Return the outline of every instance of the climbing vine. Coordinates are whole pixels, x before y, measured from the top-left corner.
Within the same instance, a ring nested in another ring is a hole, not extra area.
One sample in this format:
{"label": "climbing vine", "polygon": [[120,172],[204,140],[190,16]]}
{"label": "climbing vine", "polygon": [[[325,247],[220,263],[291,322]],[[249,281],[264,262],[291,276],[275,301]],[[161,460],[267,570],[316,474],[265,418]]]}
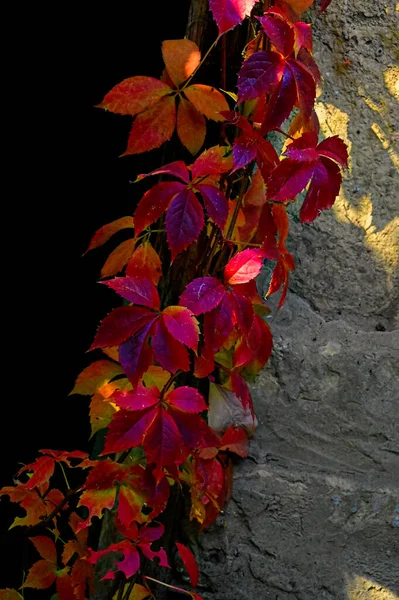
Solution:
{"label": "climbing vine", "polygon": [[[123,229],[129,237],[114,249],[101,270],[102,283],[113,290],[119,303],[101,322],[92,344],[93,361],[79,376],[71,393],[90,396],[90,422],[97,449],[92,453],[40,450],[40,457],[17,472],[17,484],[0,490],[23,509],[12,525],[25,527],[40,557],[31,567],[21,588],[54,589],[59,600],[102,598],[121,600],[154,600],[162,587],[174,590],[198,600],[198,567],[189,543],[190,535],[211,526],[231,495],[233,458],[247,456],[249,439],[256,429],[256,418],[248,384],[269,360],[273,345],[267,298],[279,293],[278,310],[284,303],[295,260],[285,245],[289,233],[290,207],[305,189],[298,216],[302,222],[312,222],[321,211],[332,207],[341,185],[341,169],[347,167],[347,149],[337,136],[319,140],[319,126],[314,106],[320,75],[312,54],[312,28],[305,18],[313,0],[278,0],[272,2],[249,0],[210,0],[210,7],[219,34],[202,58],[197,44],[190,39],[164,40],[161,49],[165,67],[160,79],[140,75],[124,80],[107,93],[99,106],[107,111],[133,117],[125,155],[147,152],[173,140],[176,158],[147,174],[139,174],[135,181],[148,180],[148,187],[133,213],[101,227],[90,241],[89,252],[101,246]],[[236,90],[226,90],[226,34],[238,25],[250,32],[243,49]],[[223,45],[221,89],[202,82],[202,66],[219,45]],[[255,279],[266,264],[269,278],[266,294],[259,294]],[[187,571],[193,590],[174,585],[179,566]],[[52,487],[52,476],[59,468],[65,479],[65,491]],[[79,485],[72,490],[67,475],[69,469],[82,471]],[[0,600],[22,598],[16,590],[1,590]],[[322,0],[319,10],[327,8],[329,0]],[[192,155],[192,161],[182,160],[179,155]],[[203,148],[208,138],[217,142]],[[216,123],[209,134],[208,121]],[[167,575],[173,567],[174,581]]]}

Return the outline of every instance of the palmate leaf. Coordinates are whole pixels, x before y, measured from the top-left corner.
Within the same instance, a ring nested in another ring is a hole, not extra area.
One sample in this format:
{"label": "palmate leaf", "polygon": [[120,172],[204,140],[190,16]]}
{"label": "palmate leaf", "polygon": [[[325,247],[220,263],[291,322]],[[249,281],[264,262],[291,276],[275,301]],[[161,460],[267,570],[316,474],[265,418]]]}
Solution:
{"label": "palmate leaf", "polygon": [[159,306],[159,298],[156,288],[153,283],[148,280],[140,280],[128,277],[115,279],[106,283],[124,298],[154,306],[154,310],[143,306],[125,306],[114,309],[101,323],[91,349],[119,346],[119,360],[124,372],[132,384],[136,385],[152,363],[153,355],[161,367],[172,373],[178,370],[189,371],[190,365],[186,346],[196,351],[199,333],[198,323],[191,311],[187,308],[177,307],[168,307],[161,313],[155,311]]}
{"label": "palmate leaf", "polygon": [[56,581],[57,592],[59,600],[67,600],[73,597],[73,588],[72,583],[68,574],[70,569],[66,567],[60,570],[57,565],[57,555],[54,543],[49,537],[43,536],[37,536],[30,539],[36,548],[42,558],[33,564],[28,573],[25,581],[21,588],[47,589]]}
{"label": "palmate leaf", "polygon": [[[319,73],[311,56],[305,48],[311,48],[311,36],[310,31],[304,23],[302,27],[296,27],[288,21],[284,13],[272,8],[265,16],[259,18],[263,28],[277,52],[273,51],[266,51],[256,52],[247,58],[242,65],[238,79],[239,102],[259,97],[265,94],[271,94],[262,128],[262,133],[277,127],[288,117],[295,104],[299,107],[304,119],[308,120],[311,115],[314,103]],[[293,56],[295,48],[298,52],[297,57]]]}
{"label": "palmate leaf", "polygon": [[254,129],[248,120],[238,113],[231,111],[223,113],[227,120],[243,130],[243,134],[236,139],[233,146],[233,172],[244,167],[255,159],[264,179],[268,177],[273,168],[277,166],[279,161],[278,156],[273,146],[268,140],[264,139],[264,132]]}
{"label": "palmate leaf", "polygon": [[183,83],[194,73],[200,62],[200,53],[196,43],[186,39],[163,41],[162,52],[166,68],[162,81],[150,77],[138,76],[126,79],[115,86],[98,106],[119,114],[129,114],[135,118],[129,137],[127,148],[123,155],[137,154],[157,148],[171,138],[177,124],[178,136],[185,147],[194,155],[199,151],[204,141],[206,132],[206,123],[204,117],[218,121],[224,120],[219,111],[228,110],[228,105],[224,96],[212,86],[196,84],[183,88]]}
{"label": "palmate leaf", "polygon": [[134,522],[129,528],[119,527],[126,538],[120,542],[113,544],[104,550],[96,551],[91,550],[87,560],[92,564],[96,564],[100,558],[110,553],[122,553],[123,559],[115,563],[116,570],[109,570],[101,580],[114,579],[116,571],[120,570],[128,578],[133,576],[138,570],[140,566],[140,556],[138,550],[139,548],[146,558],[153,560],[156,556],[159,560],[160,566],[169,567],[166,553],[162,548],[158,551],[153,551],[151,548],[152,543],[160,538],[164,534],[164,529],[163,525],[151,526],[147,527],[145,526],[138,528]]}
{"label": "palmate leaf", "polygon": [[267,186],[267,192],[268,198],[281,202],[291,199],[304,190],[310,180],[310,185],[300,212],[300,222],[312,222],[322,210],[330,208],[334,203],[339,191],[342,179],[339,167],[347,167],[348,154],[346,146],[342,140],[336,136],[328,138],[317,144],[317,133],[307,132],[288,145],[284,154],[288,157],[280,163],[276,169],[271,173]]}
{"label": "palmate leaf", "polygon": [[[193,177],[190,182],[189,172],[181,160],[169,164],[146,175],[140,175],[139,180],[149,175],[168,174],[182,179],[185,183],[174,181],[158,183],[145,193],[139,203],[134,215],[135,231],[136,235],[140,235],[143,230],[161,217],[166,211],[166,217],[165,221],[168,245],[170,249],[173,260],[192,243],[196,241],[204,226],[204,207],[208,215],[220,229],[224,228],[228,215],[228,202],[225,195],[221,191],[211,180],[204,181],[205,176],[227,171],[232,161],[225,158],[223,147],[216,147],[206,152],[197,159],[191,168]],[[200,195],[204,206],[200,203],[195,192]],[[276,160],[274,166],[279,161],[276,154]],[[266,144],[270,144],[266,140],[262,140]]]}
{"label": "palmate leaf", "polygon": [[88,511],[87,518],[78,522],[75,527],[75,532],[78,533],[88,527],[95,516],[101,518],[104,509],[111,510],[115,504],[118,488],[123,508],[118,507],[118,515],[122,514],[122,523],[124,520],[123,515],[127,513],[123,502],[128,500],[129,508],[129,518],[133,519],[140,523],[145,522],[148,518],[141,510],[151,496],[150,490],[143,488],[143,471],[142,467],[119,464],[108,459],[97,461],[97,463],[91,471],[83,487],[83,492],[77,506],[85,506]]}
{"label": "palmate leaf", "polygon": [[0,495],[9,495],[11,502],[19,503],[20,507],[26,511],[26,516],[22,517],[16,517],[11,525],[10,529],[16,526],[33,526],[39,523],[53,512],[54,507],[60,504],[64,499],[64,495],[59,490],[55,489],[48,491],[48,482],[39,487],[41,494],[47,494],[44,498],[38,495],[37,490],[28,490],[22,484],[15,487],[7,486],[0,489]]}
{"label": "palmate leaf", "polygon": [[120,392],[115,395],[115,402],[122,407],[111,422],[104,447],[104,454],[123,451],[142,445],[147,456],[147,463],[155,463],[153,474],[158,484],[164,476],[163,469],[166,468],[171,474],[175,475],[177,466],[183,462],[192,448],[215,444],[215,438],[202,418],[197,414],[207,410],[207,406],[203,398],[196,389],[185,386],[173,389],[164,396],[160,392],[157,388],[145,388],[139,385],[136,391],[128,392]]}

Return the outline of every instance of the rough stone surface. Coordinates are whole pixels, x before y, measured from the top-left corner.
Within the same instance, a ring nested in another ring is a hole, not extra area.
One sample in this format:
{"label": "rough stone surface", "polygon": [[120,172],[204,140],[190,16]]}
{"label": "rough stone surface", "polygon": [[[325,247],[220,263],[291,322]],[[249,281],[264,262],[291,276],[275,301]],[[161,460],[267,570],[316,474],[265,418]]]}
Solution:
{"label": "rough stone surface", "polygon": [[271,322],[276,349],[268,366],[259,377],[253,391],[260,426],[251,444],[250,459],[236,466],[233,499],[216,525],[202,539],[202,593],[207,600],[391,600],[399,598],[399,258],[398,98],[398,22],[394,2],[367,0],[334,0],[328,11],[315,26],[315,55],[325,79],[317,107],[324,135],[341,134],[350,146],[351,164],[335,209],[323,214],[313,225],[300,225],[293,212],[290,242],[297,263],[286,305]]}

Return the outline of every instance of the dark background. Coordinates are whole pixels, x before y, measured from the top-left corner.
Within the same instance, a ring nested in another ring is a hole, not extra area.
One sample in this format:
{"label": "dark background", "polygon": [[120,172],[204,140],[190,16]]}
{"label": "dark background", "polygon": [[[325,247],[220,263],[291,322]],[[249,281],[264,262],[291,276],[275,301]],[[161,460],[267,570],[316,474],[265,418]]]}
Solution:
{"label": "dark background", "polygon": [[[40,448],[89,450],[88,398],[68,395],[78,374],[95,357],[86,354],[100,319],[118,302],[111,292],[96,283],[105,258],[116,244],[112,241],[102,250],[96,250],[82,258],[92,235],[102,224],[131,213],[144,189],[129,183],[141,172],[147,172],[159,164],[161,151],[136,157],[117,158],[125,150],[132,119],[111,114],[94,107],[112,87],[126,77],[140,74],[159,77],[163,67],[160,44],[162,40],[184,37],[189,0],[174,0],[170,2],[121,2],[113,5],[86,3],[82,6],[68,4],[46,9],[25,5],[4,24],[10,40],[6,63],[8,73],[3,108],[3,153],[5,214],[3,218],[3,380],[9,384],[3,387],[2,408],[0,485],[12,485],[13,476],[20,466],[34,460]],[[27,568],[38,556],[30,551],[20,528],[6,532],[16,513],[6,496],[0,502],[1,548],[0,587],[18,587],[21,582],[21,567]],[[36,594],[27,589],[26,599],[33,598]],[[37,597],[50,597],[50,592],[42,591]]]}

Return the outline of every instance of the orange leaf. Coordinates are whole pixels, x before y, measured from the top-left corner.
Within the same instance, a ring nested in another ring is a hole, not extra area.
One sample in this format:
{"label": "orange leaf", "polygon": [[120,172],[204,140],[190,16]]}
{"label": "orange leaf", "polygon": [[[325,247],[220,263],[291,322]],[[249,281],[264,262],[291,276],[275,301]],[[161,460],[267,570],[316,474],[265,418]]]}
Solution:
{"label": "orange leaf", "polygon": [[177,113],[177,132],[180,140],[185,147],[194,155],[198,153],[204,143],[206,132],[206,124],[204,118],[190,102],[181,97]]}
{"label": "orange leaf", "polygon": [[132,238],[123,242],[118,246],[112,252],[107,259],[101,271],[101,278],[109,277],[121,272],[129,260],[133,252],[135,244],[135,240]]}
{"label": "orange leaf", "polygon": [[133,228],[133,219],[130,215],[125,217],[122,217],[112,222],[105,225],[98,229],[92,238],[88,247],[85,253],[93,249],[100,247],[108,241],[113,235],[121,230],[128,228]]}
{"label": "orange leaf", "polygon": [[299,15],[305,11],[312,5],[314,0],[284,0],[292,9],[297,15]]}
{"label": "orange leaf", "polygon": [[177,87],[186,80],[194,71],[200,63],[201,56],[197,45],[193,42],[187,39],[181,39],[177,40],[167,40],[162,43],[162,54],[169,76]]}
{"label": "orange leaf", "polygon": [[91,395],[97,392],[101,387],[107,383],[117,375],[121,374],[122,372],[120,365],[106,360],[98,360],[93,363],[83,370],[78,377],[72,390],[69,395],[75,394],[86,395]]}
{"label": "orange leaf", "polygon": [[0,600],[23,600],[23,597],[15,590],[7,588],[8,589],[4,589],[0,590]]}
{"label": "orange leaf", "polygon": [[33,564],[33,565],[29,571],[25,583],[20,587],[23,588],[29,587],[37,589],[45,589],[51,586],[56,578],[55,570],[57,569],[57,565],[45,560],[40,560]]}
{"label": "orange leaf", "polygon": [[133,124],[129,137],[127,149],[122,155],[137,154],[157,148],[170,139],[175,128],[176,120],[175,98],[171,95],[160,100],[156,105],[137,116]]}
{"label": "orange leaf", "polygon": [[29,539],[34,545],[42,558],[52,563],[56,564],[57,559],[57,555],[55,546],[53,542],[49,537],[45,536],[37,536]]}
{"label": "orange leaf", "polygon": [[155,104],[163,97],[172,91],[170,87],[165,83],[155,78],[144,76],[135,76],[124,80],[107,93],[103,100],[98,106],[112,112],[124,115],[135,115],[151,107]]}
{"label": "orange leaf", "polygon": [[162,276],[162,270],[161,261],[157,253],[150,242],[144,242],[133,252],[126,269],[126,275],[130,277],[145,278],[149,279],[154,285],[158,285],[160,277]]}
{"label": "orange leaf", "polygon": [[200,84],[194,84],[184,90],[186,96],[199,112],[203,114],[208,118],[217,121],[223,121],[226,119],[218,113],[222,111],[228,111],[229,107],[227,101],[221,93],[213,87]]}

